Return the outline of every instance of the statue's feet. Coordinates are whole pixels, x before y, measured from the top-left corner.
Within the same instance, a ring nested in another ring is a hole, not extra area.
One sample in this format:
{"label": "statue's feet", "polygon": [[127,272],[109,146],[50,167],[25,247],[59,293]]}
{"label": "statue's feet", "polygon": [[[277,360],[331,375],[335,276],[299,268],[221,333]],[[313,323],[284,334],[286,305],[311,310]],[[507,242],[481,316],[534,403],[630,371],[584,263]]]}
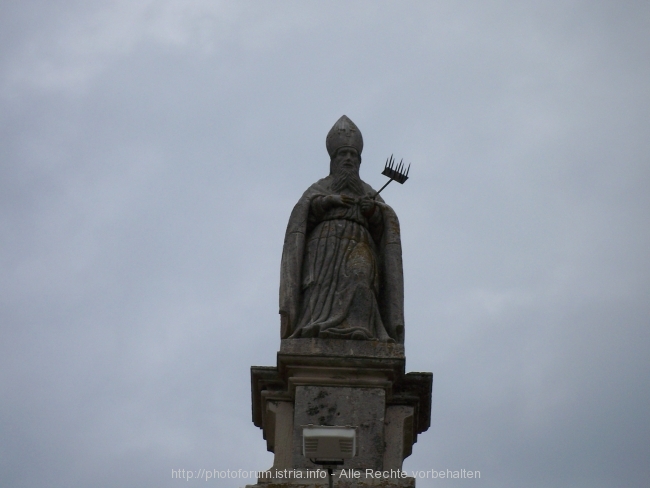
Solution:
{"label": "statue's feet", "polygon": [[357,331],[353,332],[350,338],[353,340],[366,340],[368,339],[367,335],[360,331]]}
{"label": "statue's feet", "polygon": [[300,337],[305,338],[314,338],[319,337],[320,330],[320,326],[316,324],[314,324],[303,327],[301,331]]}

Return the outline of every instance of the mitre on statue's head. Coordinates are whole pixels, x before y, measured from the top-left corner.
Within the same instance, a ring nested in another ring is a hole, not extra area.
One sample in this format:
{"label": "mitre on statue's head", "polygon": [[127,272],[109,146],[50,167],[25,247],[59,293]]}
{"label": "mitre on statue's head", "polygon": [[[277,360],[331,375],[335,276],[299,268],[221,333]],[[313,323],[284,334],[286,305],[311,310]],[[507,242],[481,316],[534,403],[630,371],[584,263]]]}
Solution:
{"label": "mitre on statue's head", "polygon": [[363,139],[360,131],[353,121],[344,114],[334,125],[329,132],[326,139],[326,148],[331,158],[335,156],[336,151],[342,147],[351,147],[357,150],[360,156],[363,148]]}

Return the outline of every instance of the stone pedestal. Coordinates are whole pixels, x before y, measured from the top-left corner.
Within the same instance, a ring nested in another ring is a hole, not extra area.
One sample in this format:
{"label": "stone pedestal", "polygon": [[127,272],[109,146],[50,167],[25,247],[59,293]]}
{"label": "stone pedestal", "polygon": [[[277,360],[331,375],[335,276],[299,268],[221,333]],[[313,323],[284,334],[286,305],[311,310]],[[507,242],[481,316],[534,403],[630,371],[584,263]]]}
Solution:
{"label": "stone pedestal", "polygon": [[356,441],[358,446],[356,456],[345,463],[345,467],[362,469],[371,468],[377,470],[383,468],[385,399],[385,391],[380,388],[313,386],[298,386],[295,393],[292,466],[299,468],[313,468],[314,464],[302,455],[302,426],[310,424],[319,425],[357,426]]}
{"label": "stone pedestal", "polygon": [[[374,341],[361,341],[330,339],[287,339],[282,341],[276,367],[251,367],[253,423],[262,429],[268,450],[275,453],[273,466],[270,470],[270,477],[260,477],[258,486],[269,488],[291,487],[300,488],[327,486],[327,478],[308,479],[296,473],[308,473],[319,468],[302,455],[302,425],[354,426],[357,430],[357,455],[346,462],[343,468],[361,473],[359,478],[336,476],[336,486],[343,488],[349,486],[414,487],[414,479],[399,476],[404,458],[410,455],[418,434],[428,429],[430,422],[431,396],[431,373],[404,373],[405,359],[403,345]],[[384,473],[379,477],[375,476],[378,471]],[[282,477],[274,476],[283,471]]]}
{"label": "stone pedestal", "polygon": [[[415,478],[410,477],[399,479],[379,479],[365,478],[355,479],[341,478],[339,474],[334,474],[333,481],[334,488],[415,488]],[[325,477],[318,480],[284,480],[280,479],[265,481],[259,480],[259,483],[255,485],[246,485],[246,488],[328,488],[328,479]]]}

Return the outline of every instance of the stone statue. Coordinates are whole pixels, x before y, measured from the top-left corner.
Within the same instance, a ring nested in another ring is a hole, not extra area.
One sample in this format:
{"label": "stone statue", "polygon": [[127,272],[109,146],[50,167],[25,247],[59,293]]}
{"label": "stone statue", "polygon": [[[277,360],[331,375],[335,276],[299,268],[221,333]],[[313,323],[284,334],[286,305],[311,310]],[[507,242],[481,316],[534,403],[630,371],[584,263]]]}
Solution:
{"label": "stone statue", "polygon": [[395,213],[359,175],[363,140],[359,128],[344,114],[333,126],[326,138],[326,147],[330,157],[330,174],[308,188],[293,209],[286,232],[282,256],[280,294],[281,338],[316,338],[370,340],[404,343],[403,278],[399,222]]}

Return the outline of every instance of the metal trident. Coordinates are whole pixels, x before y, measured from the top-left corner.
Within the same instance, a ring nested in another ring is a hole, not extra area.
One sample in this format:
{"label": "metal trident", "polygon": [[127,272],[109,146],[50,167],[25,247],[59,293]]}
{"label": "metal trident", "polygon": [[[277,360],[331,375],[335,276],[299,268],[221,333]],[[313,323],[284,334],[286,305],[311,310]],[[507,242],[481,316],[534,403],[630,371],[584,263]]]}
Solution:
{"label": "metal trident", "polygon": [[383,170],[382,174],[390,178],[388,182],[373,196],[374,200],[384,188],[394,180],[401,184],[402,184],[408,179],[408,175],[410,168],[410,163],[405,174],[404,169],[403,158],[397,166],[394,159],[392,154],[391,157],[387,159],[384,170]]}

